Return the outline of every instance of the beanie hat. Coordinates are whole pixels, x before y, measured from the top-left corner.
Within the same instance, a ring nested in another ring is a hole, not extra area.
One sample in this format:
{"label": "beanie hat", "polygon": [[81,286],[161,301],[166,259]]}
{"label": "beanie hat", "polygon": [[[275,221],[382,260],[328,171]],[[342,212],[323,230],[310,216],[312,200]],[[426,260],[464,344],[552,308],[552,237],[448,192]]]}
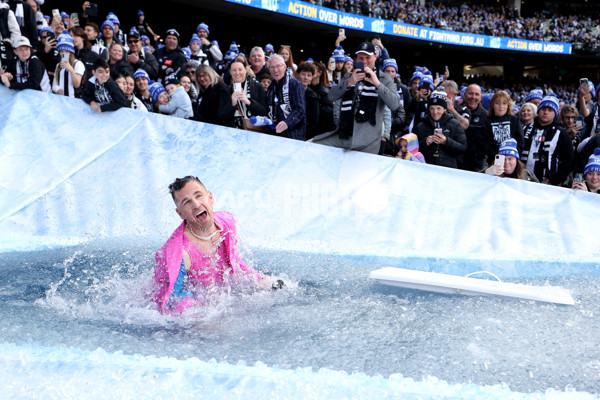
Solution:
{"label": "beanie hat", "polygon": [[39,32],[40,36],[42,32],[46,32],[45,31],[54,33],[54,29],[52,27],[48,26],[45,26],[41,28],[40,27]]}
{"label": "beanie hat", "polygon": [[231,62],[232,61],[237,57],[238,53],[232,52],[231,50],[227,50],[227,51],[224,57],[226,60]]}
{"label": "beanie hat", "polygon": [[138,9],[137,15],[139,19],[140,16],[144,16],[145,15],[143,11]]}
{"label": "beanie hat", "polygon": [[433,79],[431,75],[424,74],[423,76],[422,74],[421,80],[419,84],[418,89],[422,89],[423,88],[431,90],[435,89],[434,88],[434,83]]}
{"label": "beanie hat", "polygon": [[268,50],[272,52],[274,52],[275,51],[273,45],[270,43],[269,43],[265,46],[264,51],[266,52]]}
{"label": "beanie hat", "polygon": [[65,13],[67,12],[62,11],[61,10],[60,15],[62,19],[66,19],[70,18],[69,15],[70,14]]}
{"label": "beanie hat", "polygon": [[57,50],[59,51],[64,50],[68,51],[72,53],[75,53],[74,43],[72,38],[67,31],[64,31],[58,36],[57,41]]}
{"label": "beanie hat", "polygon": [[207,33],[207,35],[210,35],[209,30],[209,29],[208,25],[203,22],[202,22],[197,26],[196,31],[197,32],[201,29],[205,30]]}
{"label": "beanie hat", "polygon": [[517,147],[517,142],[514,138],[510,138],[502,142],[499,149],[498,154],[506,156],[511,156],[517,158],[515,159],[520,159],[519,153]]}
{"label": "beanie hat", "polygon": [[314,63],[314,62],[313,58],[309,58],[305,61],[309,63]]}
{"label": "beanie hat", "polygon": [[144,69],[140,68],[136,70],[134,74],[134,80],[136,80],[138,78],[145,78],[150,81],[150,78],[148,73]]}
{"label": "beanie hat", "polygon": [[114,34],[114,25],[112,21],[108,20],[107,20],[103,22],[100,28],[101,33],[102,32],[104,27],[107,26],[109,26],[113,31]]}
{"label": "beanie hat", "polygon": [[416,79],[422,80],[421,79],[423,78],[423,74],[421,72],[417,71],[415,72],[414,72],[410,80],[410,85]]}
{"label": "beanie hat", "polygon": [[415,66],[414,69],[415,67],[415,72],[419,72],[423,74],[427,69],[426,67]]}
{"label": "beanie hat", "polygon": [[167,30],[165,37],[166,36],[171,35],[176,37],[179,43],[180,37],[180,36],[176,29],[172,29],[174,28]]}
{"label": "beanie hat", "polygon": [[541,88],[539,88],[532,90],[527,96],[525,102],[530,102],[531,100],[536,99],[542,100],[543,98],[543,92]]}
{"label": "beanie hat", "polygon": [[428,101],[428,106],[441,106],[445,109],[447,108],[447,104],[446,97],[447,99],[447,94],[445,90],[435,89],[437,90],[433,91],[431,95],[427,101]]}
{"label": "beanie hat", "polygon": [[238,53],[239,51],[238,47],[235,41],[232,41],[232,42],[229,49],[230,51]]}
{"label": "beanie hat", "polygon": [[588,162],[585,167],[584,170],[584,176],[588,174],[589,172],[598,171],[600,172],[600,148],[596,148],[593,153],[589,158]]}
{"label": "beanie hat", "polygon": [[180,82],[176,74],[172,74],[167,76],[166,76],[164,80],[164,84],[165,86],[171,84],[179,84]]}
{"label": "beanie hat", "polygon": [[114,24],[118,24],[120,27],[120,22],[118,18],[115,14],[111,13],[109,13],[108,17],[107,15],[107,20],[111,21]]}
{"label": "beanie hat", "polygon": [[193,42],[197,42],[197,43],[201,44],[201,40],[200,39],[196,33],[192,34],[192,37],[189,44],[191,45]]}
{"label": "beanie hat", "polygon": [[345,52],[341,45],[337,46],[333,53],[333,58],[334,58],[336,62],[344,62],[345,60]]}
{"label": "beanie hat", "polygon": [[354,63],[353,59],[350,56],[346,55],[344,61],[345,62],[351,61],[350,62]]}
{"label": "beanie hat", "polygon": [[144,43],[149,40],[149,37],[145,35],[142,35],[140,38]]}
{"label": "beanie hat", "polygon": [[130,37],[136,38],[140,38],[140,34],[138,30],[136,28],[132,27],[128,35]]}
{"label": "beanie hat", "polygon": [[185,58],[188,60],[192,59],[191,58],[192,53],[190,48],[188,47],[184,47],[181,49],[184,54]]}
{"label": "beanie hat", "polygon": [[559,102],[556,96],[552,94],[545,97],[542,100],[538,107],[538,113],[541,108],[545,107],[549,107],[553,109],[555,113],[555,115],[558,115],[559,107]]}
{"label": "beanie hat", "polygon": [[158,101],[159,95],[164,92],[166,92],[166,90],[162,84],[157,82],[153,82],[148,88],[154,102],[155,103],[159,102]]}
{"label": "beanie hat", "polygon": [[388,67],[394,67],[395,71],[396,69],[396,75],[398,72],[398,67],[397,63],[395,59],[390,58],[385,60],[384,59],[382,70],[384,70]]}

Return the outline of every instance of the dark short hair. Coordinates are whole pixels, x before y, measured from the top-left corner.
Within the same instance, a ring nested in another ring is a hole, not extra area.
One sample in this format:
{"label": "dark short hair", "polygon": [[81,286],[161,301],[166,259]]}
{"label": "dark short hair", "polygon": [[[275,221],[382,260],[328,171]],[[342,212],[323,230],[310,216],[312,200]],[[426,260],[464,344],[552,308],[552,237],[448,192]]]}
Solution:
{"label": "dark short hair", "polygon": [[99,68],[109,69],[109,65],[107,61],[102,58],[99,58],[94,61],[92,68],[93,71],[97,70]]}
{"label": "dark short hair", "polygon": [[200,184],[201,186],[205,188],[204,184],[198,178],[194,176],[189,175],[182,178],[176,178],[174,182],[169,185],[169,191],[172,197],[173,201],[175,201],[175,193],[181,190],[187,183],[192,182],[196,182]]}
{"label": "dark short hair", "polygon": [[264,79],[267,79],[272,80],[272,76],[267,72],[260,74],[257,78],[257,79],[259,82]]}
{"label": "dark short hair", "polygon": [[309,72],[314,75],[316,72],[316,67],[312,64],[314,63],[307,62],[303,62],[299,64],[296,70],[297,75],[298,74],[301,72]]}
{"label": "dark short hair", "polygon": [[93,22],[88,22],[83,26],[86,27],[84,26],[89,26],[93,28],[96,32],[97,33],[101,32],[100,31],[99,28],[97,24]]}

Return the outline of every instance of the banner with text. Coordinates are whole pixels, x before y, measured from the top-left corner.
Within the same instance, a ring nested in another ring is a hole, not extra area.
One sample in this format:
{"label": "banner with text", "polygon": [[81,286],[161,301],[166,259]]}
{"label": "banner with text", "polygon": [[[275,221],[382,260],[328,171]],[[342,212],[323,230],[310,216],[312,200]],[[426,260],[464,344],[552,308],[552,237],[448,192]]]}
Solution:
{"label": "banner with text", "polygon": [[380,19],[343,12],[299,1],[281,0],[223,0],[229,2],[244,5],[304,19],[336,26],[363,31],[446,44],[504,50],[512,50],[539,53],[556,54],[572,54],[572,45],[567,43],[543,42],[503,37],[498,37],[450,31],[417,26],[394,21]]}

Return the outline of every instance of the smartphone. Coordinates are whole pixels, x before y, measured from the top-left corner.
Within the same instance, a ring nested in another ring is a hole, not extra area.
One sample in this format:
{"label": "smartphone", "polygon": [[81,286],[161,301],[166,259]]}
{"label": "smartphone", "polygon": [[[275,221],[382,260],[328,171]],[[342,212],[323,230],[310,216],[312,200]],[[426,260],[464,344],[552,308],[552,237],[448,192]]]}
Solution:
{"label": "smartphone", "polygon": [[495,156],[495,160],[494,164],[497,166],[504,166],[505,156],[503,155],[498,154]]}
{"label": "smartphone", "polygon": [[434,135],[442,135],[443,133],[443,132],[442,128],[435,128],[434,131]]}
{"label": "smartphone", "polygon": [[86,9],[85,14],[88,16],[96,17],[98,13],[98,4],[96,3],[90,3],[90,7]]}
{"label": "smartphone", "polygon": [[47,33],[47,37],[48,39],[46,40],[51,40],[56,38],[56,36],[54,32],[49,30]]}
{"label": "smartphone", "polygon": [[577,127],[582,127],[583,125],[583,117],[581,116],[576,116],[575,119],[575,125],[579,126]]}
{"label": "smartphone", "polygon": [[584,178],[583,180],[583,174],[581,173],[576,173],[574,176],[574,182],[583,182]]}
{"label": "smartphone", "polygon": [[341,36],[345,36],[345,28],[339,28],[339,35]]}
{"label": "smartphone", "polygon": [[590,85],[588,83],[588,78],[581,78],[580,81],[580,86],[586,86]]}
{"label": "smartphone", "polygon": [[53,18],[57,17],[61,18],[60,15],[60,11],[57,9],[53,9],[52,12]]}
{"label": "smartphone", "polygon": [[356,61],[354,65],[355,70],[357,70],[361,72],[364,72],[364,62],[358,61]]}
{"label": "smartphone", "polygon": [[70,18],[73,22],[73,20],[77,20],[79,19],[78,17],[78,13],[72,13],[70,14]]}
{"label": "smartphone", "polygon": [[447,65],[445,67],[445,71],[448,71],[449,69]]}
{"label": "smartphone", "polygon": [[61,56],[61,62],[66,62],[68,63],[70,59],[70,53],[62,53]]}
{"label": "smartphone", "polygon": [[234,91],[239,92],[241,92],[242,91],[242,87],[240,82],[234,82],[233,85]]}

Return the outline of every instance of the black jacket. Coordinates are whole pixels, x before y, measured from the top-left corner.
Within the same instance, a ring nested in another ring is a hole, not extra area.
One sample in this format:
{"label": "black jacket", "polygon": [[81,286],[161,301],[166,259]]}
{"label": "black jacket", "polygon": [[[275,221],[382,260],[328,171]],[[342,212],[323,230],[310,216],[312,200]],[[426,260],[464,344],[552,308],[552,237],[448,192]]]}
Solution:
{"label": "black jacket", "polygon": [[560,124],[557,118],[550,124],[545,126],[541,126],[537,116],[534,121],[534,126],[530,136],[525,144],[525,148],[523,152],[522,160],[526,165],[531,156],[535,160],[533,170],[533,172],[541,183],[548,180],[551,185],[559,185],[564,182],[572,171],[574,166],[574,152],[570,136]]}
{"label": "black jacket", "polygon": [[163,79],[168,75],[174,73],[178,74],[180,72],[187,61],[183,52],[179,47],[172,51],[167,51],[166,47],[162,47],[154,53],[156,59],[159,67],[158,72],[157,80],[162,82]]}
{"label": "black jacket", "polygon": [[229,126],[230,120],[229,107],[231,107],[231,98],[228,86],[219,81],[216,85],[210,86],[199,95],[198,101],[193,104],[194,115],[193,120],[225,126]]}
{"label": "black jacket", "polygon": [[[322,85],[323,86],[315,85],[311,85],[310,88],[317,94],[319,102],[318,121],[316,129],[316,134],[319,134],[334,131],[336,128],[334,121],[333,103],[328,99],[329,87]],[[307,140],[308,138],[308,130],[307,132]]]}
{"label": "black jacket", "polygon": [[[27,89],[42,90],[41,86],[42,80],[44,77],[45,69],[44,65],[37,56],[33,55],[22,64],[18,57],[14,58],[5,71],[13,74],[13,79],[10,83],[10,88],[18,90]],[[27,76],[21,77],[20,82],[17,76],[17,63],[21,63],[21,65],[25,65],[28,72]]]}
{"label": "black jacket", "polygon": [[109,63],[110,70],[110,74],[112,79],[116,79],[120,75],[133,77],[134,71],[131,65],[127,63],[126,59],[122,59],[113,64]]}
{"label": "black jacket", "polygon": [[424,154],[427,164],[431,164],[454,168],[457,168],[457,158],[467,150],[467,142],[465,132],[456,119],[445,113],[438,122],[447,141],[444,145],[440,145],[433,143],[427,147],[426,141],[427,137],[434,134],[435,124],[431,116],[427,116],[424,121],[419,124],[413,132],[419,137],[419,149]]}
{"label": "black jacket", "polygon": [[[247,114],[248,119],[252,116],[266,116],[268,111],[265,91],[259,83],[254,79],[250,77],[247,77],[246,82],[248,94],[248,98],[250,101],[250,105],[246,106]],[[233,88],[231,85],[227,90],[227,103],[223,105],[223,109],[219,110],[222,114],[223,119],[227,125],[233,127],[234,125],[234,117],[237,107],[232,106],[231,101],[231,96],[233,92]]]}
{"label": "black jacket", "polygon": [[94,100],[100,107],[102,112],[109,111],[115,111],[123,107],[129,107],[130,105],[126,98],[124,93],[113,79],[109,78],[107,82],[102,85],[97,84],[97,78],[95,77],[86,82],[82,94],[82,99],[89,104]]}
{"label": "black jacket", "polygon": [[146,71],[150,77],[151,80],[156,80],[158,75],[159,67],[158,61],[152,53],[148,52],[140,52],[139,59],[137,63],[132,63],[128,64],[133,68],[135,74],[138,69],[142,69]]}

